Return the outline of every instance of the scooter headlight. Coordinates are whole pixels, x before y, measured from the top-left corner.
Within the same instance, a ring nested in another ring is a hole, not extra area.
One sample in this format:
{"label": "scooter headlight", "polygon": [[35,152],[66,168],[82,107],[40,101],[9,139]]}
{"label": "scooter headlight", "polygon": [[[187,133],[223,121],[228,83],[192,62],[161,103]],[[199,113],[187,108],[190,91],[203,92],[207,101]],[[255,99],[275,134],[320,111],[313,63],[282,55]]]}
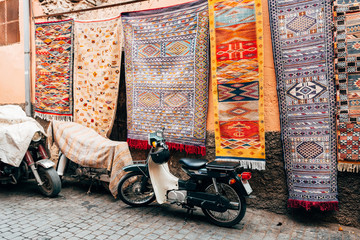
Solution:
{"label": "scooter headlight", "polygon": [[37,142],[41,140],[42,138],[42,133],[39,131],[37,131],[34,135],[32,139],[32,141]]}

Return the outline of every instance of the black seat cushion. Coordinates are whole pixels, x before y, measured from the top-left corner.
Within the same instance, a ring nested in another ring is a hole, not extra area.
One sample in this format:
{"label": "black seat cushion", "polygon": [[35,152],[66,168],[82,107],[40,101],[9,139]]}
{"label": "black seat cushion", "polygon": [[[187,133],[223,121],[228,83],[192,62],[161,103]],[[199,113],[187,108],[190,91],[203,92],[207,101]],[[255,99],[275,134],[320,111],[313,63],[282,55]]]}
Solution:
{"label": "black seat cushion", "polygon": [[179,162],[184,168],[192,170],[197,170],[206,166],[207,160],[205,159],[199,159],[185,158],[181,158],[179,161]]}

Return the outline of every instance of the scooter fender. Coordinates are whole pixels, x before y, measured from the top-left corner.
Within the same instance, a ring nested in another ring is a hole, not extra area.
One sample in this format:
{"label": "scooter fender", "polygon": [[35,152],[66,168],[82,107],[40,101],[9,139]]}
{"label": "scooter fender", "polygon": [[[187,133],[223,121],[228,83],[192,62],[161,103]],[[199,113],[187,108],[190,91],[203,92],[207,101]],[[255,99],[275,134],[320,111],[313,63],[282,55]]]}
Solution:
{"label": "scooter fender", "polygon": [[248,197],[252,192],[253,191],[249,183],[247,182],[248,183],[243,183],[241,179],[237,176],[234,178],[236,178],[236,182],[234,184],[240,191],[242,195]]}
{"label": "scooter fender", "polygon": [[48,159],[41,159],[43,160],[36,161],[36,166],[40,166],[46,169],[50,168],[55,166],[55,163]]}
{"label": "scooter fender", "polygon": [[148,169],[146,164],[132,164],[134,165],[130,165],[123,167],[123,171],[128,172],[141,172],[147,174],[145,175],[149,175]]}

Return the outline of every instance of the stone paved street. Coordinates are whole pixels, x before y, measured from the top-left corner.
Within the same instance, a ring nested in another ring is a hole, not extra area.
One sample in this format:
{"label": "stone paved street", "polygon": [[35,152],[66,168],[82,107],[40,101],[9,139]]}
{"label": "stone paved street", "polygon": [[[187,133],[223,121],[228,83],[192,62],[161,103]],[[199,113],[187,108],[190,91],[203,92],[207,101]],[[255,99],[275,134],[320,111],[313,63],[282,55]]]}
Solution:
{"label": "stone paved street", "polygon": [[343,231],[338,231],[340,225],[323,223],[305,223],[288,216],[248,208],[245,216],[241,223],[232,228],[223,228],[215,226],[209,223],[200,210],[195,211],[194,216],[185,222],[186,211],[176,206],[152,204],[148,207],[138,208],[129,207],[122,202],[114,199],[109,192],[100,187],[94,188],[91,195],[86,195],[88,183],[65,182],[59,197],[51,199],[41,196],[33,182],[8,187],[0,186],[0,239],[81,239],[225,239],[310,239],[360,239],[360,230],[342,226]]}

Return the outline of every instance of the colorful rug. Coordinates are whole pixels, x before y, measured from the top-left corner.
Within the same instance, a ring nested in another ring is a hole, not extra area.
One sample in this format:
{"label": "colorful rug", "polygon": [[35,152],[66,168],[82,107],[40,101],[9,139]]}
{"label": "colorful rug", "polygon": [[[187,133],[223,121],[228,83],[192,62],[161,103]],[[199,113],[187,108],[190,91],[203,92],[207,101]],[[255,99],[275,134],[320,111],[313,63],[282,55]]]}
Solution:
{"label": "colorful rug", "polygon": [[115,116],[117,103],[120,73],[122,38],[122,29],[120,17],[97,21],[75,21],[75,54],[74,77],[74,117],[76,122],[93,129],[103,136],[109,136],[111,132]]}
{"label": "colorful rug", "polygon": [[288,206],[293,208],[302,207],[309,210],[313,207],[323,210],[338,210],[337,187],[337,173],[335,115],[336,106],[333,65],[332,6],[332,0],[313,0],[309,1],[301,0],[269,0],[270,23],[272,32],[272,37],[278,92],[285,166],[289,193]]}
{"label": "colorful rug", "polygon": [[56,145],[67,158],[76,163],[84,167],[99,168],[107,169],[111,173],[110,176],[109,188],[114,197],[116,198],[118,193],[118,184],[122,176],[126,174],[122,169],[125,166],[132,164],[132,159],[127,142],[112,141],[99,135],[94,130],[73,122],[68,122],[52,121],[47,131],[49,150],[54,142]]}
{"label": "colorful rug", "polygon": [[243,167],[261,170],[265,170],[265,141],[264,118],[263,75],[263,29],[261,0],[215,0],[209,2],[210,16],[211,49],[212,67],[212,77],[214,104],[216,159],[227,161],[239,161]]}
{"label": "colorful rug", "polygon": [[336,15],[335,19],[336,33],[336,66],[336,82],[338,86],[337,97],[338,108],[337,117],[338,155],[338,171],[360,172],[360,157],[359,148],[360,126],[360,13],[359,0],[337,0],[335,4]]}
{"label": "colorful rug", "polygon": [[36,64],[35,95],[35,115],[41,118],[49,121],[53,119],[71,121],[73,114],[73,101],[72,97],[73,83],[73,76],[72,72],[73,62],[73,20],[66,20],[64,21],[49,22],[35,23],[35,30]]}
{"label": "colorful rug", "polygon": [[201,0],[165,8],[135,12],[123,13],[122,18],[125,37],[127,111],[128,121],[128,140],[129,146],[141,149],[149,148],[147,141],[148,133],[165,128],[164,134],[171,149],[184,150],[188,153],[193,153],[205,155],[206,123],[208,98],[208,12],[207,1]]}

